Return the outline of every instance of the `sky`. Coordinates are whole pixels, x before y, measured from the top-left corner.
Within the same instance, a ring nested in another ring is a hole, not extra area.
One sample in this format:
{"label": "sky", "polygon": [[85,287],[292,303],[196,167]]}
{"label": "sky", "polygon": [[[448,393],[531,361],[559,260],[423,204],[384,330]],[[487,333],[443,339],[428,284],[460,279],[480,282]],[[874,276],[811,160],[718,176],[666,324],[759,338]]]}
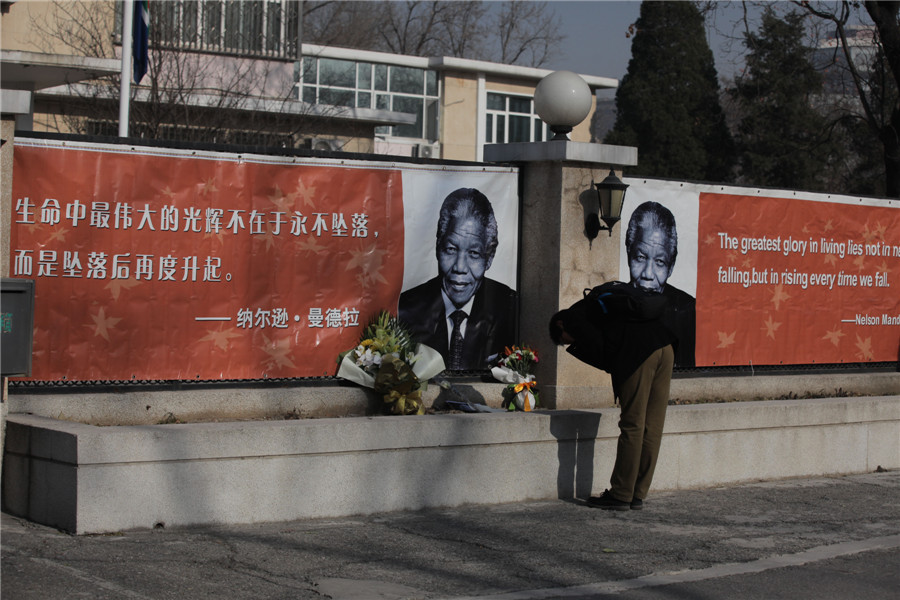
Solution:
{"label": "sky", "polygon": [[557,70],[570,70],[578,73],[620,79],[625,75],[631,54],[631,39],[626,37],[628,26],[638,19],[641,1],[595,1],[550,1],[550,5],[562,22],[562,32],[566,36],[560,47],[556,58],[545,67]]}
{"label": "sky", "polygon": [[[628,26],[638,20],[641,0],[584,0],[580,1],[550,0],[548,4],[562,21],[562,33],[566,36],[560,47],[557,57],[544,67],[556,70],[570,70],[578,73],[620,79],[626,74],[631,52],[632,38],[626,38]],[[727,33],[732,32],[734,23],[740,16],[741,2],[721,2],[708,42],[716,57],[717,69],[720,77],[733,75],[732,57],[727,53]]]}

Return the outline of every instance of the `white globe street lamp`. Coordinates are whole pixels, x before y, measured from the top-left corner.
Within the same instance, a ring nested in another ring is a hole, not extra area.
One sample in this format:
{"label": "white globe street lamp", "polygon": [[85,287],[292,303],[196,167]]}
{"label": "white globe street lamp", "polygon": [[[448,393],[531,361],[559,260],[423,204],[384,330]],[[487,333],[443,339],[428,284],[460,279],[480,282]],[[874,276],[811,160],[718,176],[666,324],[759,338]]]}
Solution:
{"label": "white globe street lamp", "polygon": [[542,120],[548,124],[555,135],[552,139],[557,140],[568,140],[568,134],[573,128],[584,120],[590,112],[592,99],[590,89],[586,82],[576,73],[569,71],[556,71],[543,78],[536,87],[534,94],[535,109]]}

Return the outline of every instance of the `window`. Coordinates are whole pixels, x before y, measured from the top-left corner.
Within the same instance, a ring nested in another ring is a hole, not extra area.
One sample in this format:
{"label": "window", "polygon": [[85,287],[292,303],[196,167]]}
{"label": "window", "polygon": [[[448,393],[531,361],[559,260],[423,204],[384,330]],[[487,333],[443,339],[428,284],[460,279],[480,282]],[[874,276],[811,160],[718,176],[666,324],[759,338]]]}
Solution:
{"label": "window", "polygon": [[377,127],[376,134],[405,138],[437,140],[438,118],[438,81],[437,72],[418,68],[360,62],[327,58],[303,57],[303,63],[301,100],[308,103],[374,109],[416,114],[417,118],[414,124]]}
{"label": "window", "polygon": [[[299,22],[299,3],[292,0],[173,0],[164,2],[153,2],[150,6],[150,43],[156,47],[240,54],[239,55],[296,58],[298,54]],[[121,33],[121,3],[117,3],[116,29]]]}
{"label": "window", "polygon": [[319,59],[319,84],[323,86],[334,87],[354,88],[356,80],[356,62],[332,59]]}
{"label": "window", "polygon": [[486,143],[502,143],[543,141],[549,139],[548,128],[536,114],[531,97],[502,94],[490,92],[487,95],[486,124]]}
{"label": "window", "polygon": [[419,97],[401,96],[393,96],[393,103],[392,110],[397,112],[417,114],[417,119],[414,124],[393,126],[393,134],[398,137],[423,138],[423,113],[424,105],[423,98]]}

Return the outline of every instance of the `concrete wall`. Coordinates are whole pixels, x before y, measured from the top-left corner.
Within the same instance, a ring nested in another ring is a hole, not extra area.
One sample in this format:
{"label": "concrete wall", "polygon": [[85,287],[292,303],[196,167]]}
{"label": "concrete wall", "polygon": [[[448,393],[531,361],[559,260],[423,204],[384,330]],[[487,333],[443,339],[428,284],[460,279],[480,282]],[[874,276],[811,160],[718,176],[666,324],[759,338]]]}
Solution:
{"label": "concrete wall", "polygon": [[[10,415],[3,480],[4,509],[37,522],[79,533],[101,533],[136,528],[273,521],[557,498],[585,497],[605,489],[614,462],[618,409],[520,412],[176,425],[99,427],[22,414]],[[900,468],[900,396],[677,406],[670,408],[654,490],[711,486],[750,480],[863,472]]]}
{"label": "concrete wall", "polygon": [[0,275],[8,278],[10,271],[10,243],[9,234],[11,230],[12,216],[12,180],[13,166],[14,132],[15,123],[14,119],[4,117],[0,123],[0,137],[4,142],[0,150],[0,202],[0,252]]}
{"label": "concrete wall", "polygon": [[[12,192],[15,118],[22,114],[5,112],[0,115],[0,139],[2,143],[0,147],[0,276],[5,277],[10,276],[10,235],[13,209]],[[8,378],[2,377],[0,381],[0,452],[4,446],[6,418],[8,411]],[[8,111],[13,107],[3,106],[4,110]],[[8,99],[6,90],[2,94]]]}
{"label": "concrete wall", "polygon": [[[179,388],[120,387],[101,391],[84,391],[77,388],[51,392],[44,389],[30,394],[14,388],[6,404],[12,414],[27,414],[99,426],[128,425],[151,425],[163,422],[179,422],[305,419],[360,417],[377,414],[376,396],[370,391],[345,382],[326,382],[321,384],[301,384],[290,386],[186,386]],[[703,377],[676,379],[672,381],[671,398],[678,403],[753,401],[792,398],[819,398],[848,393],[861,396],[900,396],[900,373],[874,373],[853,375],[820,373],[812,375],[774,375],[747,377]],[[462,382],[454,380],[452,395],[497,409],[501,406],[503,384],[495,382]],[[584,408],[600,408],[612,404],[611,393],[607,385],[590,386],[576,379],[584,390]],[[450,393],[442,391],[437,385],[430,385],[422,397],[427,408],[440,407]],[[604,374],[588,373],[598,378],[606,378]],[[565,363],[578,363],[566,357]]]}

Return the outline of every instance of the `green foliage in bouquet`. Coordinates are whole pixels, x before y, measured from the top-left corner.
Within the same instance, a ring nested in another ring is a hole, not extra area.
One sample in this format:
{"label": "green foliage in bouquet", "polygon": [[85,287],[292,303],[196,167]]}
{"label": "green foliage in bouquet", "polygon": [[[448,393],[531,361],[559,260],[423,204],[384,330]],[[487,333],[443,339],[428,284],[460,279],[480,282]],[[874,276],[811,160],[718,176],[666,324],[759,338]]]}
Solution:
{"label": "green foliage in bouquet", "polygon": [[384,411],[390,414],[406,415],[411,414],[424,414],[424,406],[421,398],[423,389],[427,382],[421,382],[412,369],[417,359],[416,346],[406,325],[397,317],[386,311],[382,311],[365,329],[356,348],[343,354],[339,358],[340,363],[349,352],[349,357],[357,367],[375,379],[372,388],[382,397]]}
{"label": "green foliage in bouquet", "polygon": [[504,355],[499,359],[497,366],[492,368],[492,374],[497,380],[508,384],[502,392],[503,401],[502,406],[511,411],[517,410],[532,411],[540,405],[540,397],[532,371],[539,361],[536,351],[527,346],[514,346],[511,348],[506,346]]}

